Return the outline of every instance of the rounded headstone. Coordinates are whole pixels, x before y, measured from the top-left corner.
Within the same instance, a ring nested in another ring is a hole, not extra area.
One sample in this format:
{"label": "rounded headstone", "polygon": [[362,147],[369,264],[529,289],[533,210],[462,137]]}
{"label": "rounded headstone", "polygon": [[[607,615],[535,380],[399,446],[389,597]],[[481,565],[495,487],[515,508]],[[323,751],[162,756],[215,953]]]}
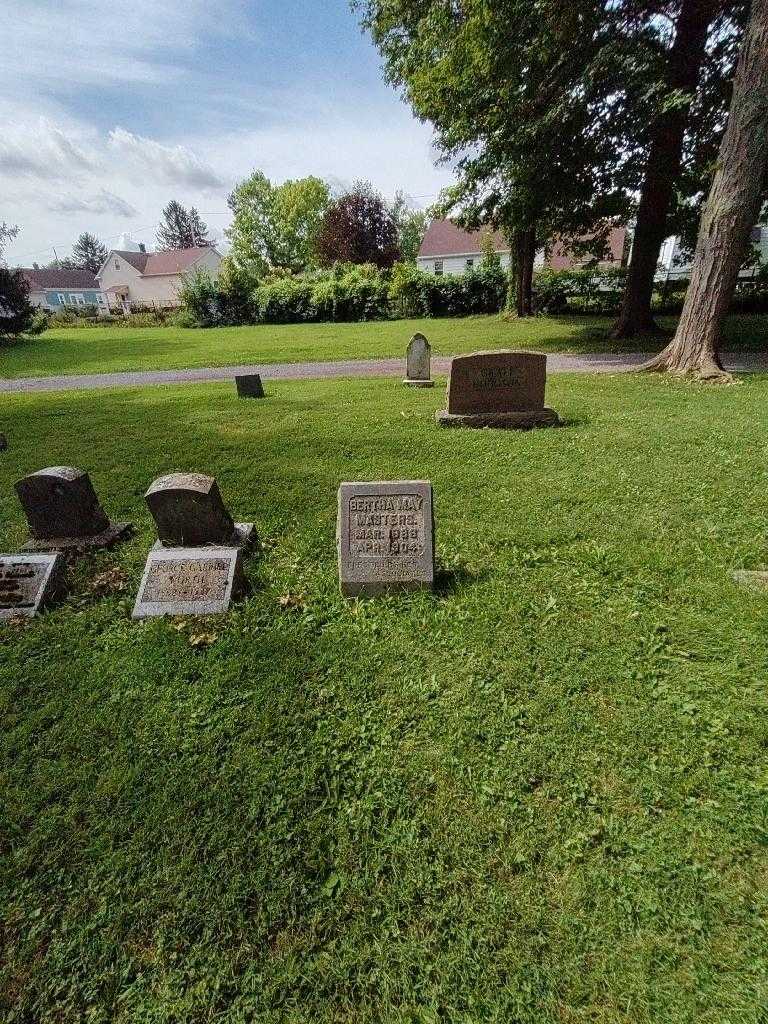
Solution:
{"label": "rounded headstone", "polygon": [[16,483],[15,488],[24,510],[32,537],[39,540],[63,538],[88,538],[104,533],[110,526],[110,522],[99,502],[87,472],[73,467],[58,466],[44,469],[29,475]]}
{"label": "rounded headstone", "polygon": [[146,493],[145,498],[155,521],[159,540],[163,545],[183,547],[195,547],[211,545],[227,545],[231,543],[235,534],[235,524],[224,504],[215,478],[203,474],[191,473],[174,473],[156,479]]}

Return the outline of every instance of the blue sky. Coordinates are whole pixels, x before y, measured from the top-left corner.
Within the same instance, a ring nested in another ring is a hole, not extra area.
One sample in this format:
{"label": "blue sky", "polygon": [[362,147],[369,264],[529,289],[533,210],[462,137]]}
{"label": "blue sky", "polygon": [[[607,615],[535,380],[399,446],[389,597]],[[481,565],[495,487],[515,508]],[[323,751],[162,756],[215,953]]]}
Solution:
{"label": "blue sky", "polygon": [[161,208],[172,197],[201,210],[214,235],[221,236],[229,218],[225,200],[233,184],[257,167],[275,181],[315,172],[339,188],[366,177],[389,198],[400,187],[424,207],[451,178],[446,169],[435,167],[429,127],[419,123],[382,78],[378,55],[345,0],[215,0],[57,0],[0,0],[7,51],[0,68],[0,219],[20,225],[21,232],[6,254],[8,262],[26,264],[64,255],[81,230],[91,230],[113,245],[122,231],[151,245]]}

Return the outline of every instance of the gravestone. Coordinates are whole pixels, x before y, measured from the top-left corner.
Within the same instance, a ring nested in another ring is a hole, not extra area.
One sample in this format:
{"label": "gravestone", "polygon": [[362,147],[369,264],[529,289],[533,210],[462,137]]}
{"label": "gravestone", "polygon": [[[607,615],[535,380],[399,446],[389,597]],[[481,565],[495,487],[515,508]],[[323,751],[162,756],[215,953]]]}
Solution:
{"label": "gravestone", "polygon": [[0,555],[0,621],[21,617],[34,617],[43,606],[49,604],[63,593],[64,558],[59,552],[58,553]]}
{"label": "gravestone", "polygon": [[261,378],[259,374],[251,374],[247,375],[236,375],[235,378],[237,393],[239,397],[256,398],[261,398],[265,397]]}
{"label": "gravestone", "polygon": [[131,530],[131,523],[110,521],[99,502],[87,472],[73,467],[59,466],[47,468],[31,474],[16,483],[15,487],[28,521],[31,537],[24,546],[23,550],[58,550],[69,551],[110,546]]}
{"label": "gravestone", "polygon": [[215,478],[199,473],[174,473],[156,479],[146,493],[145,498],[155,521],[159,540],[155,547],[183,547],[188,548],[214,546],[246,548],[254,542],[255,534],[252,523],[235,523],[224,504]]}
{"label": "gravestone", "polygon": [[168,615],[173,616],[187,615],[198,616],[224,613],[229,609],[231,602],[245,594],[248,586],[242,569],[242,549],[230,547],[206,548],[163,548],[150,551],[132,614],[137,619]]}
{"label": "gravestone", "polygon": [[500,350],[458,356],[452,359],[448,387],[448,409],[435,415],[440,426],[493,427],[511,429],[527,429],[540,426],[554,426],[560,423],[557,412],[544,406],[546,379],[546,354]]}
{"label": "gravestone", "polygon": [[434,581],[434,529],[432,487],[429,481],[400,481],[396,482],[345,482],[340,485],[338,499],[337,543],[341,592],[346,596],[374,596],[396,591],[433,587]]}
{"label": "gravestone", "polygon": [[417,333],[411,340],[408,346],[406,357],[406,377],[402,383],[410,386],[424,388],[434,386],[434,382],[431,378],[431,346],[424,335]]}

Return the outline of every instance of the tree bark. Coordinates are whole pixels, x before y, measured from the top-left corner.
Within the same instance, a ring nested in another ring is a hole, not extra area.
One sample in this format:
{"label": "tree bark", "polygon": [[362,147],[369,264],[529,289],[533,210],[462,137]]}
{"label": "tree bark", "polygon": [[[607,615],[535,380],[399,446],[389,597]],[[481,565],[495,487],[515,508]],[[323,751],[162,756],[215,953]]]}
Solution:
{"label": "tree bark", "polygon": [[513,234],[514,267],[515,277],[515,312],[519,318],[531,316],[533,312],[532,288],[533,268],[535,257],[536,232],[535,225],[524,229],[517,229]]}
{"label": "tree bark", "polygon": [[759,216],[768,162],[768,0],[752,0],[750,17],[740,51],[728,121],[720,149],[716,171],[701,222],[691,277],[677,331],[671,343],[643,368],[708,379],[730,380],[730,375],[723,370],[718,351],[722,325],[734,292],[739,270],[747,250],[750,231]]}
{"label": "tree bark", "polygon": [[[611,333],[614,338],[625,338],[644,333],[659,332],[651,311],[653,287],[661,246],[668,232],[669,213],[675,185],[681,170],[684,138],[689,116],[689,105],[677,105],[661,114],[652,133],[636,219],[631,258],[621,311]],[[674,42],[669,52],[666,81],[667,89],[679,91],[692,96],[697,88],[704,56],[709,26],[714,16],[714,0],[682,0]]]}

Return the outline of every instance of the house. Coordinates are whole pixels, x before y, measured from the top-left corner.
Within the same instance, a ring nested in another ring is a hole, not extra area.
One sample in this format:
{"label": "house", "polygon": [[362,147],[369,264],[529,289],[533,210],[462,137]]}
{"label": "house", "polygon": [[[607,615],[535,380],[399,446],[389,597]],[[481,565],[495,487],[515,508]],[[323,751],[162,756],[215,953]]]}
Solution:
{"label": "house", "polygon": [[164,308],[179,306],[179,293],[185,276],[198,270],[205,271],[213,278],[217,277],[222,258],[215,248],[208,246],[161,252],[147,252],[140,248],[136,251],[130,250],[112,250],[96,276],[107,300],[110,310],[124,312],[143,307]]}
{"label": "house", "polygon": [[68,307],[95,307],[101,315],[107,313],[107,301],[95,276],[89,270],[59,268],[55,267],[41,269],[35,265],[33,268],[20,268],[29,286],[30,292],[29,297],[32,304],[52,312]]}
{"label": "house", "polygon": [[[481,264],[482,258],[482,239],[489,229],[485,228],[474,231],[466,231],[449,220],[436,220],[431,222],[424,237],[417,259],[417,264],[420,269],[436,275],[447,274],[460,274]],[[556,240],[548,258],[543,250],[537,252],[534,264],[535,269],[549,268],[558,270],[578,267],[581,263],[569,251],[565,242]],[[613,227],[608,234],[609,259],[597,263],[600,269],[624,265],[627,234],[626,227]],[[509,245],[501,231],[492,231],[491,235],[495,250],[499,256],[503,268],[509,268],[511,253]]]}
{"label": "house", "polygon": [[[693,253],[684,251],[679,236],[670,236],[662,243],[656,274],[656,281],[674,281],[678,279],[686,280],[690,277]],[[768,264],[768,226],[758,224],[752,228],[750,238],[751,245],[757,252],[759,256],[759,263],[763,265]],[[745,280],[755,276],[759,270],[756,264],[739,270],[739,278]]]}

